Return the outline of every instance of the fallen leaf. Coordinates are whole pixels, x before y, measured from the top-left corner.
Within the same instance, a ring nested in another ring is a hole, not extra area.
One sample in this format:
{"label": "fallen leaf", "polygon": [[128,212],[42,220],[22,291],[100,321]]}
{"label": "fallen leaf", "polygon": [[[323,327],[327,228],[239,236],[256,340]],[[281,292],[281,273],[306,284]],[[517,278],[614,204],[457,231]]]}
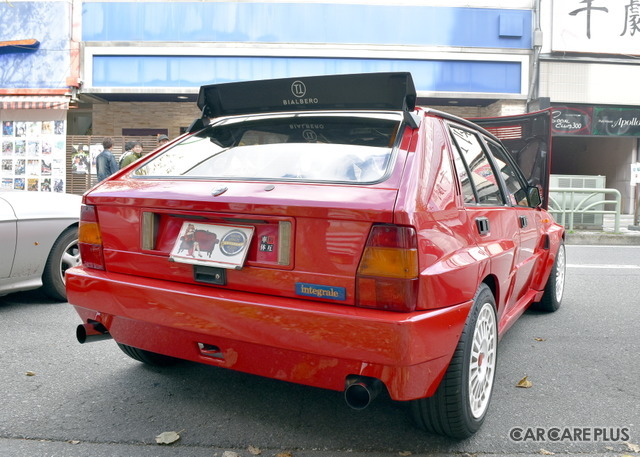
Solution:
{"label": "fallen leaf", "polygon": [[288,451],[287,451],[285,452],[284,452],[276,454],[276,457],[292,457],[292,453]]}
{"label": "fallen leaf", "polygon": [[639,445],[628,442],[623,442],[623,444],[626,444],[629,449],[630,450],[637,453],[640,453],[640,447]]}
{"label": "fallen leaf", "polygon": [[401,456],[405,456],[404,457],[412,455],[412,452],[408,451],[403,451],[399,452],[400,457]]}
{"label": "fallen leaf", "polygon": [[535,337],[534,339],[535,341],[542,342],[546,340],[545,338]]}
{"label": "fallen leaf", "polygon": [[258,448],[250,445],[248,448],[249,453],[252,455],[260,455],[262,451]]}
{"label": "fallen leaf", "polygon": [[239,457],[241,456],[237,453],[233,451],[225,451],[222,457]]}
{"label": "fallen leaf", "polygon": [[73,444],[75,445],[80,444],[80,441],[78,440],[71,440],[67,441],[69,444]]}
{"label": "fallen leaf", "polygon": [[28,371],[24,374],[27,376],[35,376],[36,374],[36,373],[32,371]]}
{"label": "fallen leaf", "polygon": [[180,436],[177,432],[173,431],[169,431],[171,432],[164,432],[159,435],[155,437],[156,443],[161,445],[166,444],[171,444],[179,440]]}
{"label": "fallen leaf", "polygon": [[526,376],[520,380],[516,385],[516,387],[525,388],[530,388],[533,386],[532,382],[527,379],[529,377],[527,376]]}
{"label": "fallen leaf", "polygon": [[548,451],[544,449],[540,449],[540,451],[539,453],[543,455],[555,455],[555,453],[550,451]]}

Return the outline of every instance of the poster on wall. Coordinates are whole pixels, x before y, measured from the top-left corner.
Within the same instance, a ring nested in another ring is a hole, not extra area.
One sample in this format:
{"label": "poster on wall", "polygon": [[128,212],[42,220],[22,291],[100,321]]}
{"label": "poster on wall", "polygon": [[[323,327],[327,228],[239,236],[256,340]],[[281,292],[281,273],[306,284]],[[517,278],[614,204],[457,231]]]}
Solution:
{"label": "poster on wall", "polygon": [[89,174],[96,175],[96,158],[103,150],[102,144],[88,144],[83,143],[72,145],[73,154],[71,159],[72,169],[72,173],[77,174]]}
{"label": "poster on wall", "polygon": [[72,145],[73,150],[73,154],[71,158],[71,170],[73,174],[88,174],[90,171],[89,146],[85,144]]}
{"label": "poster on wall", "polygon": [[66,120],[32,120],[33,114],[29,116],[21,116],[19,111],[14,116],[8,110],[3,113],[0,137],[1,152],[0,157],[0,188],[5,189],[27,191],[60,192],[64,193],[66,189],[66,168],[65,163],[66,135]]}

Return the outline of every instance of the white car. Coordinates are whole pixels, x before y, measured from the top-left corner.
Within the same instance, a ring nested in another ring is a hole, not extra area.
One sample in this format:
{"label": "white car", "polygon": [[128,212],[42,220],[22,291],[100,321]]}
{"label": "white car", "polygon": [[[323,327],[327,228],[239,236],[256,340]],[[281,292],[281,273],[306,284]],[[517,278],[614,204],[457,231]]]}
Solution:
{"label": "white car", "polygon": [[15,292],[36,289],[42,287],[44,292],[55,300],[66,301],[66,296],[64,275],[66,270],[81,263],[78,245],[78,222],[80,214],[81,197],[77,195],[53,193],[16,191],[0,191],[0,296]]}

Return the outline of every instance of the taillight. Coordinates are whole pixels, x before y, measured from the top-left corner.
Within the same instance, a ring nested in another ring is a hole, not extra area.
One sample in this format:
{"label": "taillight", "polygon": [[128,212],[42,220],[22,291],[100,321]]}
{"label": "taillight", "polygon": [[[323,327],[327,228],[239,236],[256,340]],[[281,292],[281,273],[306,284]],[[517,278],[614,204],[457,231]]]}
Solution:
{"label": "taillight", "polygon": [[415,310],[418,292],[419,274],[417,246],[417,240],[415,230],[411,227],[388,225],[376,225],[372,227],[359,265],[356,280],[356,305],[362,307],[381,309],[393,311],[410,312]]}
{"label": "taillight", "polygon": [[95,207],[88,205],[82,205],[80,214],[79,233],[79,248],[83,266],[85,267],[103,270],[105,269],[104,262],[102,240]]}

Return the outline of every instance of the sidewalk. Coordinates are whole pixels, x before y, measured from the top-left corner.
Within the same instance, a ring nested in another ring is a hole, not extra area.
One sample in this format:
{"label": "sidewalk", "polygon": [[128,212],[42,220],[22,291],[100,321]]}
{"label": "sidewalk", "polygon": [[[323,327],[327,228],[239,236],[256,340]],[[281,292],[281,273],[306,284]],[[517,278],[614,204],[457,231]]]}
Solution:
{"label": "sidewalk", "polygon": [[604,215],[602,231],[596,231],[576,229],[571,233],[567,228],[566,239],[566,244],[575,245],[583,244],[590,245],[640,245],[640,230],[628,229],[633,223],[633,215],[621,215],[620,220],[619,233],[614,232],[614,216],[610,215]]}

